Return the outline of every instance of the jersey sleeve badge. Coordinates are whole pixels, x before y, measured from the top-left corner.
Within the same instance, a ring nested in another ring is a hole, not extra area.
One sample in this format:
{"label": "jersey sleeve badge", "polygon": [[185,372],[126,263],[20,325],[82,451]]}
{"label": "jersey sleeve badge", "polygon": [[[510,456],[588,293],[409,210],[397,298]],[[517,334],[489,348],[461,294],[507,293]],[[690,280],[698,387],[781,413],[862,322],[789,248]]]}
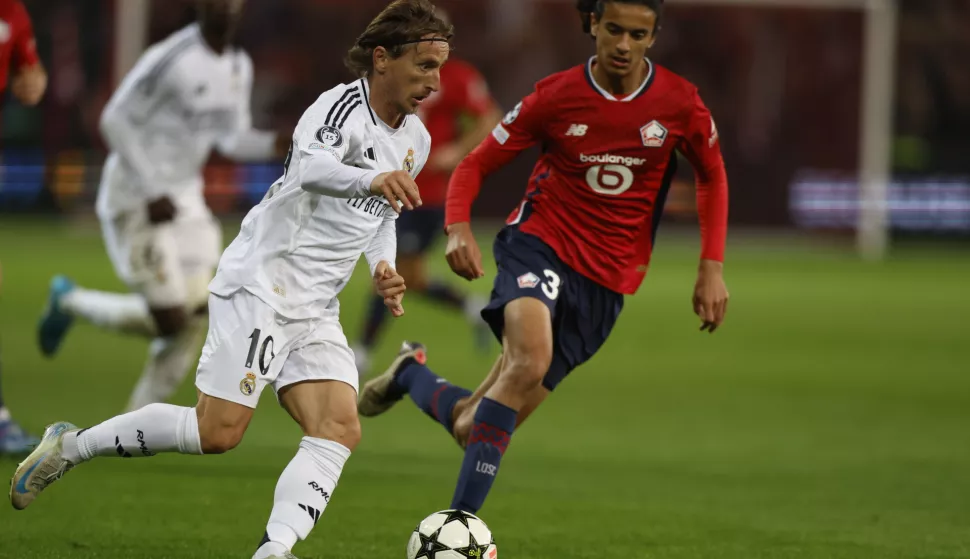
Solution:
{"label": "jersey sleeve badge", "polygon": [[507,113],[502,122],[506,125],[511,125],[517,118],[521,110],[522,106],[522,102],[520,101]]}
{"label": "jersey sleeve badge", "polygon": [[334,148],[340,147],[343,143],[343,139],[341,131],[336,127],[328,125],[323,125],[315,134],[316,139],[324,146]]}

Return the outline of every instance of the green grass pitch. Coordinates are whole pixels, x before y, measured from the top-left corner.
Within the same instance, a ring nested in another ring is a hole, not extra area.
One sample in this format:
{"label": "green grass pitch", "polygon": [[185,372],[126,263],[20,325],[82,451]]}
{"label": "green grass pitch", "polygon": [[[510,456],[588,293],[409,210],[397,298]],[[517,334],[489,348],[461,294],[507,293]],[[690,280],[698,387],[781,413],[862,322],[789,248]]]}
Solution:
{"label": "green grass pitch", "polygon": [[[693,236],[665,235],[663,229],[653,268],[640,294],[629,299],[616,331],[599,355],[571,376],[515,436],[482,516],[495,532],[501,557],[516,559],[737,559],[782,558],[869,559],[970,557],[970,262],[965,249],[913,247],[899,249],[887,264],[864,264],[843,249],[738,236],[731,240],[726,276],[733,296],[728,321],[716,335],[701,334],[689,306],[698,249]],[[250,557],[263,532],[277,477],[294,453],[301,433],[267,393],[241,446],[225,456],[189,457],[170,455],[138,460],[101,459],[77,468],[24,512],[0,505],[0,559]],[[35,347],[35,325],[51,274],[66,271],[85,286],[119,289],[95,227],[62,221],[14,219],[0,216],[0,254],[5,276],[0,312],[4,393],[16,416],[33,432],[60,418],[88,426],[119,412],[142,367],[147,343],[78,325],[55,360],[43,360]],[[384,417],[363,421],[364,440],[349,462],[334,498],[311,537],[294,550],[300,558],[354,559],[403,557],[408,534],[424,515],[448,506],[462,454],[442,430],[405,401]],[[462,319],[406,296],[407,315],[391,327],[375,363],[387,362],[404,336],[427,342],[433,369],[468,386],[483,377],[495,355],[478,355]],[[343,324],[351,339],[358,331],[367,281],[360,273],[342,294]],[[175,402],[191,406],[195,390],[187,381]],[[0,458],[0,473],[7,477],[15,467],[14,460]],[[489,291],[488,278],[467,288]],[[435,269],[445,274],[443,258],[435,257]],[[239,225],[228,225],[227,241]]]}

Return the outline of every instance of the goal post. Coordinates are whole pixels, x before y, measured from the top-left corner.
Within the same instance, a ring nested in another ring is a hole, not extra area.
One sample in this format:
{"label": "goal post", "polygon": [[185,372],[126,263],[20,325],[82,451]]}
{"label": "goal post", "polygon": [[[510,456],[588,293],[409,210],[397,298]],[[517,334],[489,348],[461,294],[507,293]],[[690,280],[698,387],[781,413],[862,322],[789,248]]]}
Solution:
{"label": "goal post", "polygon": [[[860,11],[864,14],[863,70],[859,117],[858,215],[856,225],[856,246],[860,255],[867,260],[880,260],[888,253],[890,236],[889,201],[889,187],[892,177],[891,145],[893,133],[893,112],[895,89],[898,0],[666,0],[667,5],[704,5],[726,7],[799,8],[815,10],[849,10]],[[560,0],[564,3],[573,3],[572,0]]]}
{"label": "goal post", "polygon": [[128,72],[132,68],[147,46],[149,7],[149,0],[115,0],[114,53],[112,80],[112,87],[117,87]]}

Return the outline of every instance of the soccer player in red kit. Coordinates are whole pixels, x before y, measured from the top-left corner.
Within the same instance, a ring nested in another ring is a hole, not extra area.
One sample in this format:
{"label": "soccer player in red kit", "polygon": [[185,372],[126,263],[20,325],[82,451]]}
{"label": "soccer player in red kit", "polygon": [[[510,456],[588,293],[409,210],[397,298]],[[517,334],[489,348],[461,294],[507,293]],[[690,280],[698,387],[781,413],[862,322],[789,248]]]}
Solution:
{"label": "soccer player in red kit", "polygon": [[[34,106],[41,100],[47,84],[47,75],[37,55],[31,21],[20,0],[0,0],[0,94],[4,93],[9,85],[12,93],[25,106]],[[11,417],[0,392],[0,455],[5,454],[19,455],[28,452],[39,440],[27,434]],[[15,69],[11,80],[11,68]]]}
{"label": "soccer player in red kit", "polygon": [[[479,313],[486,302],[474,296],[467,296],[448,284],[429,277],[426,263],[428,251],[443,230],[445,215],[445,201],[449,178],[460,161],[487,136],[502,116],[483,77],[473,65],[452,56],[440,71],[441,89],[424,101],[418,113],[433,139],[428,163],[418,180],[423,206],[401,214],[397,221],[397,272],[408,281],[409,293],[415,293],[454,311],[463,312],[473,328],[478,345],[487,347],[491,336]],[[371,295],[360,339],[353,349],[357,366],[362,377],[369,373],[370,355],[388,315],[383,299],[376,295]],[[442,9],[435,12],[441,17]]]}
{"label": "soccer player in red kit", "polygon": [[20,0],[0,0],[0,93],[4,92],[9,84],[12,94],[25,106],[34,106],[39,102],[46,88],[47,76],[38,56],[31,21],[27,12]]}
{"label": "soccer player in red kit", "polygon": [[469,224],[470,208],[484,178],[535,143],[544,146],[524,198],[494,242],[494,253],[498,269],[490,302],[481,313],[503,345],[503,352],[487,378],[474,394],[439,378],[427,368],[424,347],[407,341],[389,371],[366,385],[358,406],[364,416],[381,414],[407,393],[421,409],[443,425],[466,450],[451,507],[475,513],[484,503],[514,429],[530,415],[571,370],[589,359],[603,344],[617,320],[625,295],[635,293],[646,274],[658,224],[676,161],[675,151],[682,153],[695,169],[702,247],[692,304],[704,330],[713,332],[723,321],[729,296],[721,273],[727,225],[727,180],[713,119],[691,83],[645,58],[654,42],[662,12],[662,0],[579,0],[585,28],[595,38],[597,53],[588,63],[545,78],[458,167],[450,182],[447,205],[448,261],[454,272],[469,280],[482,277],[481,256]]}

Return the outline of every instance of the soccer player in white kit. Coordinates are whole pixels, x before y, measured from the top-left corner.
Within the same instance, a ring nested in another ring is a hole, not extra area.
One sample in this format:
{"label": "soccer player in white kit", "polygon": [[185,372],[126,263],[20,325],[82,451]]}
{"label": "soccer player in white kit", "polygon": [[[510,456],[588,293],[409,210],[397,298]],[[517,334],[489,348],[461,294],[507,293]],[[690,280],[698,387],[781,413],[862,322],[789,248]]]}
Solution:
{"label": "soccer player in white kit", "polygon": [[235,160],[266,160],[286,152],[287,137],[251,128],[250,99],[254,71],[248,54],[231,45],[244,0],[198,0],[199,20],[150,48],[128,74],[103,111],[101,129],[111,151],[104,168],[96,206],[107,251],[118,276],[132,289],[132,294],[102,292],[79,287],[62,275],[52,279],[49,301],[39,328],[39,342],[44,355],[54,356],[76,316],[106,329],[152,338],[146,367],[128,402],[127,412],[169,398],[180,385],[196,357],[205,330],[206,286],[211,279],[223,247],[221,229],[204,201],[202,169],[214,148]]}
{"label": "soccer player in white kit", "polygon": [[403,315],[404,279],[394,271],[396,248],[395,220],[399,211],[421,205],[415,178],[428,158],[431,137],[414,112],[440,85],[439,70],[448,58],[452,27],[437,17],[429,0],[397,0],[384,9],[359,37],[347,58],[347,66],[361,78],[326,92],[305,112],[294,133],[283,176],[270,188],[262,202],[247,214],[239,234],[222,256],[209,296],[210,327],[197,372],[198,404],[192,408],[156,403],[82,430],[66,422],[49,425],[39,446],[18,468],[12,480],[11,500],[16,509],[25,508],[47,487],[74,466],[97,456],[143,457],[162,452],[209,454],[227,452],[241,441],[263,388],[271,385],[281,403],[305,433],[296,455],[279,478],[267,530],[254,558],[287,557],[296,541],[306,538],[328,504],[345,463],[361,437],[357,411],[358,373],[338,318],[338,293],[346,285],[362,253],[366,258],[377,290],[394,316]]}

